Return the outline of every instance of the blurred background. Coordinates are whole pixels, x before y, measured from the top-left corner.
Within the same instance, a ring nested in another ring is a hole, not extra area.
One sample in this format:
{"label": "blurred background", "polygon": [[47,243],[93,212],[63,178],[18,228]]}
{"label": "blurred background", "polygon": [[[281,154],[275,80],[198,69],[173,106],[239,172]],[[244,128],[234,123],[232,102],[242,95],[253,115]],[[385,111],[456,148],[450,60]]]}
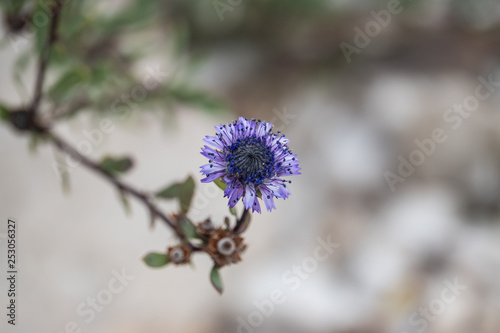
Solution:
{"label": "blurred background", "polygon": [[[63,137],[77,147],[105,118],[111,120],[114,129],[92,144],[88,156],[96,161],[110,154],[131,156],[135,167],[122,178],[140,189],[155,191],[190,174],[198,181],[191,217],[198,222],[210,215],[218,225],[228,213],[226,200],[209,185],[200,183],[199,166],[207,162],[199,153],[203,137],[214,133],[213,127],[241,116],[269,120],[291,140],[290,145],[300,158],[303,175],[294,177],[289,200],[276,200],[277,211],[255,214],[245,240],[249,245],[242,263],[221,270],[226,291],[222,297],[215,292],[208,279],[211,263],[205,255],[194,256],[193,266],[150,269],[140,259],[150,251],[164,251],[176,238],[162,225],[150,230],[148,212],[131,198],[131,212],[127,215],[114,188],[84,167],[71,167],[61,180],[54,166],[66,157],[37,138],[19,134],[4,122],[0,129],[0,233],[5,233],[7,217],[18,221],[18,315],[16,327],[8,326],[2,309],[1,332],[118,332],[122,333],[155,332],[395,333],[500,332],[500,93],[500,2],[492,0],[377,1],[359,0],[81,1],[67,0],[63,11],[59,40],[54,47],[42,106],[43,118]],[[36,58],[48,26],[44,1],[2,1],[0,68],[0,104],[13,108],[29,103],[34,87]],[[95,311],[92,319],[77,310],[100,295],[117,273],[124,270],[130,278],[123,289]],[[333,240],[339,246],[324,260],[310,267],[319,238]],[[276,289],[282,292],[281,304],[268,305]],[[148,75],[160,83],[139,90]],[[7,281],[2,277],[0,287],[5,310]],[[161,202],[162,209],[173,211],[175,203]],[[5,242],[0,266],[5,272]],[[306,275],[293,273],[305,264]]]}

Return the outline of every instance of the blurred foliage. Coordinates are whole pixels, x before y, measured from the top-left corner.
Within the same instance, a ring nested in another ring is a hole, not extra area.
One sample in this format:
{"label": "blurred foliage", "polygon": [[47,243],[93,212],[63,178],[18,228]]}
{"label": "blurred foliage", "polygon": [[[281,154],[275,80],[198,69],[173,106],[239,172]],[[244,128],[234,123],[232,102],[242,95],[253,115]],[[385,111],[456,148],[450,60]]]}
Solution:
{"label": "blurred foliage", "polygon": [[188,213],[194,194],[195,188],[195,184],[194,180],[192,176],[190,176],[182,183],[175,183],[168,186],[161,190],[156,193],[156,197],[163,199],[175,199],[179,200],[180,210],[183,213]]}
{"label": "blurred foliage", "polygon": [[0,119],[7,121],[9,118],[9,112],[8,108],[2,105],[0,105]]}
{"label": "blurred foliage", "polygon": [[132,212],[130,203],[126,193],[122,191],[119,191],[119,195],[120,201],[127,215],[130,215],[131,213]]}
{"label": "blurred foliage", "polygon": [[127,157],[112,157],[108,156],[103,159],[99,164],[100,168],[104,170],[113,176],[117,176],[121,174],[126,172],[132,168],[133,162],[131,158]]}
{"label": "blurred foliage", "polygon": [[184,214],[181,214],[176,216],[176,220],[180,230],[188,239],[196,238],[200,238],[200,237],[197,233],[196,228],[192,221],[185,216]]}
{"label": "blurred foliage", "polygon": [[[178,50],[187,50],[181,45],[175,45],[186,38],[182,36],[186,33],[181,23],[164,21],[165,10],[170,10],[162,1],[127,1],[111,3],[105,3],[95,0],[86,1],[64,1],[57,43],[53,46],[50,61],[50,76],[44,95],[52,110],[65,109],[56,118],[72,117],[83,109],[104,113],[116,111],[112,104],[124,94],[131,94],[134,88],[144,86],[144,79],[148,72],[142,63],[153,59],[161,59],[159,67],[170,74],[169,68],[182,58],[184,66],[190,67],[190,54]],[[28,97],[21,78],[31,63],[35,62],[47,38],[50,12],[48,5],[52,1],[22,0],[0,2],[3,14],[3,20],[9,32],[6,38],[20,54],[13,68],[14,79],[24,97]],[[169,76],[152,89],[147,89],[145,98],[140,100],[140,109],[153,106],[167,111],[176,102],[186,104],[210,112],[218,112],[225,109],[224,105],[210,94],[191,87],[182,75],[175,76],[175,80]]]}
{"label": "blurred foliage", "polygon": [[[367,1],[363,0],[354,2],[322,0],[269,0],[239,1],[151,0],[145,1],[133,0],[110,2],[89,0],[85,1],[65,1],[61,19],[59,40],[54,46],[51,59],[52,73],[46,96],[52,108],[59,111],[54,117],[58,119],[72,117],[82,110],[109,113],[115,112],[115,102],[141,84],[146,73],[143,62],[161,59],[161,67],[169,72],[169,77],[156,88],[148,92],[138,107],[130,107],[131,110],[158,109],[169,111],[179,102],[210,113],[227,110],[227,106],[209,92],[198,89],[194,73],[213,50],[224,43],[246,44],[269,53],[275,52],[280,59],[297,58],[303,61],[317,61],[322,58],[326,66],[345,66],[342,54],[338,46],[339,39],[352,38],[352,20],[359,11],[369,16],[370,7],[375,10],[387,7],[388,0]],[[48,27],[40,18],[47,15],[47,1],[35,0],[9,0],[0,2],[4,16],[3,21],[10,33],[8,39],[18,39],[20,44],[33,43],[33,50],[23,47],[13,68],[14,81],[24,98],[28,95],[21,79],[23,73],[36,58],[46,38]],[[491,12],[495,2],[490,0],[484,2],[487,9],[481,10],[479,3],[471,0],[454,0],[449,2],[450,11],[463,21],[473,19],[481,21]],[[406,15],[411,8],[432,2],[428,0],[401,0],[401,4],[405,9],[402,16]],[[314,52],[318,54],[311,58],[303,59],[302,52]],[[225,9],[222,13],[215,3],[221,3]],[[33,36],[24,32],[35,32]],[[297,46],[303,49],[299,53]]]}

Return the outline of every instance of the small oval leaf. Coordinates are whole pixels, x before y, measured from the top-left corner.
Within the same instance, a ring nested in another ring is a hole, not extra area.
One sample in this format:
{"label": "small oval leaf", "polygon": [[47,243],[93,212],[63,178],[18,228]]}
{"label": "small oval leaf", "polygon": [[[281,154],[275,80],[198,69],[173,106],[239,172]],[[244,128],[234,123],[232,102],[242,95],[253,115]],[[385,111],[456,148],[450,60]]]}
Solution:
{"label": "small oval leaf", "polygon": [[211,282],[212,284],[219,294],[222,294],[224,289],[223,284],[218,268],[215,266],[214,266],[211,271],[210,276]]}
{"label": "small oval leaf", "polygon": [[236,207],[233,207],[229,209],[231,214],[235,216],[237,216],[237,212]]}
{"label": "small oval leaf", "polygon": [[103,159],[100,164],[101,169],[105,170],[105,171],[114,176],[125,172],[132,168],[133,164],[132,160],[128,157],[120,157],[118,158],[114,157],[110,157],[108,156]]}
{"label": "small oval leaf", "polygon": [[63,100],[74,91],[77,90],[78,86],[87,80],[89,76],[88,69],[84,68],[76,68],[70,70],[61,76],[57,82],[51,87],[48,93],[51,99],[57,101],[61,101]]}
{"label": "small oval leaf", "polygon": [[156,253],[148,253],[143,259],[144,263],[150,267],[152,267],[157,268],[162,267],[168,264],[168,257],[166,254]]}
{"label": "small oval leaf", "polygon": [[181,186],[179,193],[180,206],[181,212],[186,213],[188,212],[194,195],[195,185],[194,179],[190,176],[186,180]]}
{"label": "small oval leaf", "polygon": [[176,198],[179,200],[180,210],[183,213],[187,213],[191,205],[192,201],[194,195],[195,185],[194,179],[190,176],[182,183],[176,183],[172,184],[156,193],[157,197],[165,199],[172,199]]}
{"label": "small oval leaf", "polygon": [[181,184],[175,183],[171,185],[156,193],[156,196],[160,198],[167,199],[173,199],[178,197],[179,189],[180,191]]}
{"label": "small oval leaf", "polygon": [[131,213],[132,212],[130,203],[125,192],[121,191],[119,191],[120,200],[124,208],[126,215],[130,215]]}
{"label": "small oval leaf", "polygon": [[176,217],[179,228],[182,232],[187,238],[199,238],[201,237],[197,234],[195,225],[184,215],[178,215]]}

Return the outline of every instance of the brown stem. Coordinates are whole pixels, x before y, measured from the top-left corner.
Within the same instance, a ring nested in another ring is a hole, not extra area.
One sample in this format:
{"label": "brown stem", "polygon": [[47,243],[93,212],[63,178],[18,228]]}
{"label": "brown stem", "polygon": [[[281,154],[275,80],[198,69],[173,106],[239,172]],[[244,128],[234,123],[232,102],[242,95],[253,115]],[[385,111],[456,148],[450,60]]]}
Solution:
{"label": "brown stem", "polygon": [[247,220],[250,218],[250,212],[249,210],[245,208],[241,216],[237,222],[232,232],[239,233],[243,232],[242,228],[243,228],[245,223],[250,221]]}
{"label": "brown stem", "polygon": [[191,250],[196,251],[201,250],[198,246],[191,244],[183,233],[178,229],[177,224],[173,220],[160,210],[158,208],[150,199],[148,195],[136,189],[110,174],[96,163],[78,152],[75,148],[66,142],[61,138],[49,130],[46,130],[45,133],[59,150],[63,151],[89,169],[102,176],[106,180],[113,184],[120,192],[129,194],[134,197],[145,205],[153,216],[157,217],[175,232],[178,238],[183,242],[190,246]]}
{"label": "brown stem", "polygon": [[42,97],[44,83],[48,64],[50,59],[52,47],[57,40],[57,34],[62,6],[61,0],[57,0],[52,10],[52,17],[48,33],[47,40],[40,53],[38,64],[33,100],[27,112],[31,114],[30,118],[33,124],[32,130],[42,133],[51,139],[55,146],[89,169],[100,175],[106,180],[115,186],[121,193],[125,193],[134,197],[141,202],[147,207],[153,218],[157,217],[173,230],[179,239],[184,243],[188,245],[193,252],[198,251],[203,251],[200,247],[190,243],[186,236],[179,229],[176,223],[153,203],[148,195],[136,189],[115,177],[104,169],[98,164],[81,154],[71,145],[58,136],[49,129],[41,125],[36,118]]}

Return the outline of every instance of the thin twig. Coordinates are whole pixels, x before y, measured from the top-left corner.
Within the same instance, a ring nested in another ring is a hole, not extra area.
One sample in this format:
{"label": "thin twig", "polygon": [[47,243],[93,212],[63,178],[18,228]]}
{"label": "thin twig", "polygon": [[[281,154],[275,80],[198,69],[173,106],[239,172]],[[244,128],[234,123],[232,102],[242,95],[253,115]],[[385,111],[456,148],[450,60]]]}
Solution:
{"label": "thin twig", "polygon": [[36,114],[38,110],[42,96],[43,83],[44,83],[47,66],[49,61],[53,44],[57,41],[57,31],[60,19],[60,15],[62,7],[62,2],[59,0],[57,0],[52,11],[52,16],[48,33],[46,44],[42,48],[39,59],[33,100],[29,109],[32,114]]}
{"label": "thin twig", "polygon": [[89,169],[102,176],[106,180],[113,184],[120,192],[129,194],[143,203],[149,210],[152,215],[157,217],[175,232],[179,239],[191,247],[193,251],[201,250],[200,248],[190,243],[182,232],[178,229],[177,224],[173,220],[160,210],[158,208],[150,199],[148,195],[136,189],[117,178],[112,175],[93,161],[81,154],[71,145],[49,130],[46,130],[45,133],[59,150],[63,151]]}
{"label": "thin twig", "polygon": [[29,109],[27,110],[33,124],[32,130],[42,133],[51,139],[52,143],[61,151],[67,154],[89,169],[100,175],[106,180],[112,184],[123,194],[127,194],[134,197],[145,205],[153,218],[158,218],[174,231],[177,237],[184,243],[190,247],[193,252],[200,251],[204,249],[191,243],[183,232],[178,228],[178,224],[172,219],[158,208],[151,199],[149,195],[138,190],[117,178],[104,169],[97,163],[78,152],[75,148],[46,127],[41,125],[35,117],[39,108],[43,93],[43,87],[46,73],[53,45],[58,40],[57,33],[62,6],[61,0],[57,0],[52,10],[52,18],[50,24],[47,40],[40,53],[38,65],[33,99]]}

